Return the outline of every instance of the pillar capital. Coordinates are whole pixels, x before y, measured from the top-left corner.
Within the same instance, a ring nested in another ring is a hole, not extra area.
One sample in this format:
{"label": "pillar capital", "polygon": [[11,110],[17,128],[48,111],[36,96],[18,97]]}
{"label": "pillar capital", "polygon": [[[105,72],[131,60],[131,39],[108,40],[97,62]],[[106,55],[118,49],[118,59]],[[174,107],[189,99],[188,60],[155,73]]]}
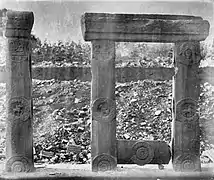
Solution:
{"label": "pillar capital", "polygon": [[6,20],[6,27],[5,36],[8,38],[12,37],[29,38],[31,33],[31,30],[33,26],[34,21],[34,17],[33,12],[21,11],[8,11],[6,15],[7,19]]}
{"label": "pillar capital", "polygon": [[6,43],[6,62],[7,74],[6,87],[7,91],[6,98],[7,117],[6,148],[6,165],[5,167],[7,172],[26,172],[33,171],[34,167],[33,160],[33,131],[32,127],[33,111],[32,91],[31,60],[31,53],[30,40],[31,30],[34,22],[33,13],[31,12],[7,11],[4,27],[6,27],[5,36],[7,38]]}

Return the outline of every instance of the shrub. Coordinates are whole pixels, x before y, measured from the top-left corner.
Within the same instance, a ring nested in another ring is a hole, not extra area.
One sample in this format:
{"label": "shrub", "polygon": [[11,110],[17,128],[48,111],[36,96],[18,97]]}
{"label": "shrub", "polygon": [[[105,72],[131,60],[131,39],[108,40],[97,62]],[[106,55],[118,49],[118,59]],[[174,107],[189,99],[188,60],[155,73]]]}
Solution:
{"label": "shrub", "polygon": [[86,65],[90,63],[90,55],[91,49],[89,44],[87,44],[77,43],[73,41],[69,42],[70,41],[65,42],[59,41],[56,43],[48,43],[46,39],[42,44],[38,37],[36,39],[32,44],[32,63],[35,64],[40,63],[44,61],[54,63],[52,64],[61,63],[69,63],[71,64],[75,62],[79,64],[80,65]]}

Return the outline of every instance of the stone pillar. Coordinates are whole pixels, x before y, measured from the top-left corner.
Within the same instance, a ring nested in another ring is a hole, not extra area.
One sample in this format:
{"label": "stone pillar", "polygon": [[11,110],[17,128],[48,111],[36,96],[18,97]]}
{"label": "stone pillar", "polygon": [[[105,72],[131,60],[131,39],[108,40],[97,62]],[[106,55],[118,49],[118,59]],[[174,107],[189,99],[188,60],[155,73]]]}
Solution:
{"label": "stone pillar", "polygon": [[175,42],[175,63],[174,61],[175,68],[175,75],[173,81],[173,110],[172,143],[172,160],[173,166],[176,171],[201,171],[200,158],[200,144],[199,123],[198,104],[198,100],[200,93],[200,83],[198,73],[199,66],[201,58],[200,53],[200,46],[199,42],[195,41],[191,41],[187,42]]}
{"label": "stone pillar", "polygon": [[93,40],[92,43],[92,60],[91,64],[92,78],[91,88],[92,112],[92,127],[91,136],[92,140],[91,143],[92,165],[92,171],[102,171],[111,170],[115,168],[117,164],[116,141],[116,113],[115,90],[115,42],[107,40]]}
{"label": "stone pillar", "polygon": [[7,104],[6,102],[7,110],[7,119],[6,142],[6,172],[27,172],[33,170],[33,137],[32,120],[33,116],[32,105],[32,96],[31,85],[32,81],[31,72],[31,62],[30,35],[34,20],[33,12],[28,12],[8,11],[7,14],[7,18],[5,35],[7,39],[6,66],[8,76],[6,81],[7,95]]}

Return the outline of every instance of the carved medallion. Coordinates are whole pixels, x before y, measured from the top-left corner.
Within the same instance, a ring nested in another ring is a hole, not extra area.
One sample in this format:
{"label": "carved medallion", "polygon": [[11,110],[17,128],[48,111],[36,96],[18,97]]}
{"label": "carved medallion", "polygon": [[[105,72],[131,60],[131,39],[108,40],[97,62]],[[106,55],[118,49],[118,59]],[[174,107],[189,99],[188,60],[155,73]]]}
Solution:
{"label": "carved medallion", "polygon": [[[26,40],[21,39],[21,40],[17,38],[18,39],[8,40],[9,46],[9,51],[12,57],[13,56],[24,56],[24,55],[26,56],[28,52],[29,54],[29,42],[30,41]],[[25,59],[24,57],[23,59]]]}
{"label": "carved medallion", "polygon": [[187,48],[183,53],[187,60],[188,59],[192,59],[192,53],[193,53],[191,49],[189,48]]}
{"label": "carved medallion", "polygon": [[189,42],[184,42],[186,43],[181,43],[178,50],[179,51],[179,55],[185,57],[180,59],[178,57],[178,60],[179,62],[186,65],[192,64],[196,64],[200,63],[201,57],[200,52],[200,48],[199,43]]}
{"label": "carved medallion", "polygon": [[95,100],[92,105],[92,114],[93,120],[94,120],[102,122],[109,122],[113,120],[115,118],[116,114],[116,108],[115,101],[112,100],[107,98],[99,98]]}
{"label": "carved medallion", "polygon": [[176,105],[176,120],[181,121],[185,120],[185,119],[189,120],[193,120],[197,115],[197,102],[194,100],[190,98],[185,98],[187,99],[183,99],[179,101]]}
{"label": "carved medallion", "polygon": [[95,41],[92,45],[93,50],[92,48],[93,53],[99,53],[101,48],[101,45],[96,42]]}
{"label": "carved medallion", "polygon": [[28,159],[22,156],[13,156],[15,157],[11,157],[8,161],[7,159],[6,166],[6,171],[9,172],[29,172],[31,170],[31,166]]}
{"label": "carved medallion", "polygon": [[9,103],[9,115],[11,115],[13,119],[22,119],[20,120],[25,121],[29,119],[30,115],[30,102],[26,99],[23,97],[15,97],[10,99],[8,105]]}
{"label": "carved medallion", "polygon": [[182,154],[184,155],[179,155],[175,160],[173,163],[173,167],[175,171],[181,171],[185,172],[192,171],[196,171],[200,170],[200,162],[199,157],[195,156],[197,155],[189,154]]}
{"label": "carved medallion", "polygon": [[93,158],[92,165],[92,171],[105,171],[114,170],[112,169],[116,168],[117,164],[116,158],[115,158],[112,156],[108,154],[102,153],[104,154],[97,155],[97,156]]}
{"label": "carved medallion", "polygon": [[154,151],[152,147],[149,143],[145,142],[136,142],[132,147],[132,154],[133,154],[131,158],[131,160],[135,163],[139,165],[143,165],[147,164],[152,161],[152,160],[154,157]]}

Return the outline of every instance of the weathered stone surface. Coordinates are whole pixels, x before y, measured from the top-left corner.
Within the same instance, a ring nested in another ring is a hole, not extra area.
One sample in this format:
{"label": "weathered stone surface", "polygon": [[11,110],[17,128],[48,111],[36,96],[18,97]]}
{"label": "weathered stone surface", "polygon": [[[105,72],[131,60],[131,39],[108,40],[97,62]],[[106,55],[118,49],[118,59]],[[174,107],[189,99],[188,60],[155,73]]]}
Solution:
{"label": "weathered stone surface", "polygon": [[92,46],[92,50],[91,71],[92,75],[91,88],[91,117],[92,121],[91,142],[92,169],[92,171],[107,170],[111,170],[115,168],[117,163],[116,160],[116,112],[115,89],[115,43],[112,41],[101,40],[103,41],[93,41]]}
{"label": "weathered stone surface", "polygon": [[140,165],[151,164],[168,164],[171,158],[171,156],[170,147],[165,142],[161,141],[142,141],[126,140],[118,139],[117,142],[117,158],[118,164],[136,164]]}
{"label": "weathered stone surface", "polygon": [[70,80],[79,79],[82,81],[91,81],[91,68],[89,67],[33,67],[32,70],[32,78],[34,79],[47,80],[51,79],[64,80]]}
{"label": "weathered stone surface", "polygon": [[5,36],[8,37],[17,37],[21,38],[22,37],[26,37],[30,36],[31,30],[33,26],[34,21],[34,17],[33,12],[21,11],[8,11],[7,14],[7,18],[6,29]]}
{"label": "weathered stone surface", "polygon": [[133,160],[131,161],[139,165],[144,165],[150,163],[154,157],[154,150],[153,148],[149,143],[145,142],[135,142],[137,143],[133,144],[132,149],[132,157],[129,159]]}
{"label": "weathered stone surface", "polygon": [[[32,77],[33,79],[44,80],[49,80],[53,79],[60,80],[72,80],[77,79],[83,81],[91,81],[91,68],[89,67],[33,67],[32,70]],[[167,80],[171,80],[175,72],[174,73],[174,68],[154,67],[154,68],[132,67],[122,67],[120,68],[116,68],[116,81],[119,82],[126,82],[149,79],[161,81]],[[214,85],[214,67],[202,67],[204,68],[199,68],[198,73],[198,77],[201,83],[207,82],[213,85]],[[5,83],[8,75],[8,71],[5,66],[0,66],[0,83]]]}
{"label": "weathered stone surface", "polygon": [[17,179],[42,180],[99,180],[154,180],[159,179],[170,180],[174,179],[179,180],[210,180],[213,176],[212,167],[204,165],[204,172],[175,172],[172,170],[170,165],[166,165],[164,170],[158,170],[156,165],[147,165],[144,167],[138,167],[135,165],[119,165],[115,171],[97,172],[92,172],[90,169],[90,164],[77,164],[68,163],[64,164],[46,164],[45,168],[38,164],[38,170],[33,173],[19,173],[21,174],[13,173],[2,173],[1,178],[6,180],[11,179]]}
{"label": "weathered stone surface", "polygon": [[28,172],[32,170],[33,169],[29,169],[32,168],[32,164],[29,163],[33,163],[26,158],[22,156],[14,156],[12,157],[8,160],[7,159],[6,166],[6,171],[9,172],[16,172],[14,173],[23,172]]}
{"label": "weathered stone surface", "polygon": [[30,34],[32,26],[33,20],[33,12],[26,12],[8,11],[7,16],[6,30],[5,34],[7,38],[6,63],[6,67],[5,68],[7,72],[6,87],[7,92],[6,97],[7,101],[6,105],[7,109],[7,119],[6,142],[6,171],[19,172],[27,172],[33,170],[33,131],[32,127],[33,111],[32,93],[31,89],[32,85],[31,63],[30,44]]}
{"label": "weathered stone surface", "polygon": [[147,42],[170,42],[199,40],[205,40],[209,33],[209,22],[199,17],[190,16],[168,15],[164,15],[156,14],[158,15],[132,14],[115,14],[93,13],[85,13],[81,18],[81,23],[82,33],[85,41],[89,41],[103,39],[118,41]]}
{"label": "weathered stone surface", "polygon": [[114,100],[106,98],[99,98],[95,100],[92,105],[92,109],[93,115],[92,113],[93,120],[103,122],[110,122],[115,119],[116,115],[116,105],[114,101]]}
{"label": "weathered stone surface", "polygon": [[[77,79],[83,81],[91,81],[91,68],[89,67],[33,67],[32,70],[32,77],[33,79],[46,80],[54,79],[61,80],[72,80]],[[141,80],[150,79],[162,81],[167,80],[171,80],[174,73],[174,69],[172,68],[156,67],[152,68],[134,67],[121,67],[119,68],[115,68],[116,70],[116,81],[119,82],[127,82]],[[6,82],[7,77],[8,75],[8,71],[5,66],[0,66],[0,82]]]}
{"label": "weathered stone surface", "polygon": [[175,67],[177,70],[173,79],[173,109],[172,136],[172,153],[173,151],[172,160],[174,170],[179,171],[201,171],[200,156],[200,133],[199,122],[198,103],[198,99],[200,95],[200,90],[199,67],[201,57],[200,53],[199,42],[180,42],[175,44]]}
{"label": "weathered stone surface", "polygon": [[[32,67],[32,77],[33,79],[44,80],[49,80],[53,79],[60,80],[72,80],[77,79],[83,81],[91,81],[91,68],[89,67]],[[116,68],[116,81],[119,82],[127,82],[141,80],[149,79],[158,81],[171,80],[175,72],[174,73],[174,68],[156,67],[152,68],[134,67],[122,67],[120,68]],[[204,68],[199,68],[198,73],[198,77],[201,83],[207,82],[211,84],[212,85],[214,85],[214,67],[202,67]],[[5,83],[8,75],[8,71],[5,66],[0,66],[0,83]]]}
{"label": "weathered stone surface", "polygon": [[113,170],[115,169],[117,165],[117,161],[116,157],[114,157],[108,154],[104,153],[101,154],[96,156],[95,156],[92,161],[92,171],[96,172],[99,171],[106,171]]}

